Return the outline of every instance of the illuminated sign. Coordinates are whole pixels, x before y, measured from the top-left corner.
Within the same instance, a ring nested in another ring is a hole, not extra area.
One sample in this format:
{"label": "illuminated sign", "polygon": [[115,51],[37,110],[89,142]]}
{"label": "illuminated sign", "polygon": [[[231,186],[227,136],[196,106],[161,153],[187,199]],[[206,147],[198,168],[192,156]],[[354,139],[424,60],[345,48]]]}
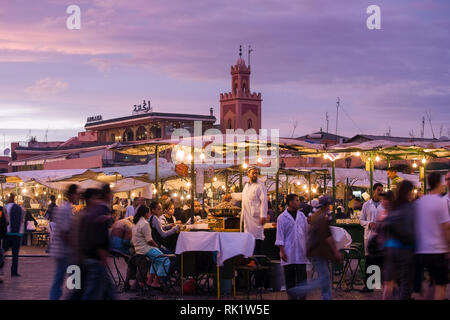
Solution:
{"label": "illuminated sign", "polygon": [[101,115],[97,115],[97,116],[88,117],[87,119],[87,123],[94,122],[102,121],[103,120]]}
{"label": "illuminated sign", "polygon": [[151,108],[150,100],[148,100],[148,105],[147,103],[144,99],[143,102],[143,104],[138,105],[134,105],[133,113],[147,113],[151,111],[152,111],[152,106]]}

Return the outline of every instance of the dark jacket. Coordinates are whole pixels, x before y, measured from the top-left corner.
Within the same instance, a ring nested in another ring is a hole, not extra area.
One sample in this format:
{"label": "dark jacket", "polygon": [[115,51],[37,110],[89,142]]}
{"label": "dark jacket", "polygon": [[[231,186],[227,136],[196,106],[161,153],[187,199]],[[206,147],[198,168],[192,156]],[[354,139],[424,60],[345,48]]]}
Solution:
{"label": "dark jacket", "polygon": [[405,203],[396,208],[389,212],[389,213],[385,220],[381,222],[380,227],[382,231],[385,240],[396,240],[401,242],[405,246],[414,246],[415,242],[414,215],[414,207],[412,203]]}

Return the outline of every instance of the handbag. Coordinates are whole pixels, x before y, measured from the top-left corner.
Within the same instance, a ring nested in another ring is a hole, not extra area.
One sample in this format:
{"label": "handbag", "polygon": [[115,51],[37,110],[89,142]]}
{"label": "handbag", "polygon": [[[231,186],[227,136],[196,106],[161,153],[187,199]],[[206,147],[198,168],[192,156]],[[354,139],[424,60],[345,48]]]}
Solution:
{"label": "handbag", "polygon": [[35,231],[36,229],[34,222],[35,221],[27,221],[26,230],[29,231]]}

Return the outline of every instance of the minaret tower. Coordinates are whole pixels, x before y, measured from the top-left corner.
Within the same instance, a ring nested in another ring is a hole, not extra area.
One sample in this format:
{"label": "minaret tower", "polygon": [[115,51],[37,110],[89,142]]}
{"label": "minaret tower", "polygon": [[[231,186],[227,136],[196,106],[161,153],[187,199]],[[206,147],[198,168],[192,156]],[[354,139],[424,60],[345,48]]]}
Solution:
{"label": "minaret tower", "polygon": [[222,132],[225,133],[227,129],[242,129],[245,131],[249,129],[255,129],[258,134],[262,126],[261,113],[261,105],[262,101],[261,97],[261,93],[252,93],[250,89],[250,65],[246,66],[244,59],[242,57],[242,46],[240,46],[239,57],[235,65],[231,67],[231,92],[220,94],[220,123]]}

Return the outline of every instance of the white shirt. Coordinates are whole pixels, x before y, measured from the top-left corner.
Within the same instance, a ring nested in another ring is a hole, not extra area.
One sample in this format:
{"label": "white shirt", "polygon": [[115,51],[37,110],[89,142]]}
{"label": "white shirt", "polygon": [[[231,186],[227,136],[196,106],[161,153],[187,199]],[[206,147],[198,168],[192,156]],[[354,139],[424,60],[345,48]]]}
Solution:
{"label": "white shirt", "polygon": [[297,211],[295,222],[290,213],[286,210],[277,218],[277,229],[275,246],[283,246],[287,257],[287,261],[281,260],[281,266],[292,264],[309,264],[308,260],[306,256],[306,241],[308,226],[307,219],[301,211]]}
{"label": "white shirt", "polygon": [[264,185],[258,181],[254,183],[247,183],[244,188],[242,194],[242,202],[241,221],[244,220],[244,231],[248,232],[254,236],[258,240],[264,240],[264,226],[260,222],[260,218],[266,218],[268,209],[267,191]]}
{"label": "white shirt", "polygon": [[135,215],[135,208],[131,205],[127,207],[126,211],[125,218],[132,217]]}
{"label": "white shirt", "polygon": [[450,252],[447,244],[442,226],[445,223],[450,222],[450,218],[447,200],[446,198],[439,195],[425,195],[416,201],[416,218],[415,222],[416,238],[416,253],[421,254],[440,254]]}
{"label": "white shirt", "polygon": [[133,226],[132,231],[132,242],[134,246],[136,254],[140,254],[144,255],[150,250],[154,248],[147,243],[152,240],[153,240],[150,226],[147,220],[143,217],[141,217],[137,224]]}
{"label": "white shirt", "polygon": [[365,255],[368,255],[367,244],[375,229],[369,230],[369,225],[371,222],[376,223],[378,217],[380,213],[384,211],[381,201],[376,202],[372,199],[363,204],[361,215],[360,223],[364,228],[364,237]]}

